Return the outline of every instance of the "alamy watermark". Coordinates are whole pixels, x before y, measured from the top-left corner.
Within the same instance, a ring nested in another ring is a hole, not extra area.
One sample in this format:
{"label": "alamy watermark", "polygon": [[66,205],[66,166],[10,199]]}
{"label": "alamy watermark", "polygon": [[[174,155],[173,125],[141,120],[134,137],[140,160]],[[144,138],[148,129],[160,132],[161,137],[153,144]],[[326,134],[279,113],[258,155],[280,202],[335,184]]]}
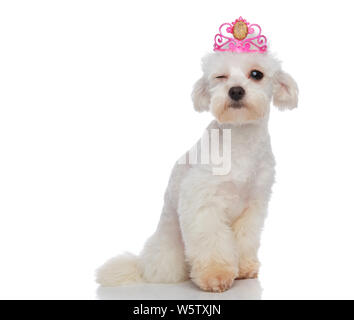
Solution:
{"label": "alamy watermark", "polygon": [[231,170],[231,129],[211,129],[205,131],[200,141],[194,146],[183,156],[178,160],[178,164],[183,165],[187,164],[194,165],[207,165],[211,166],[213,175],[227,175]]}

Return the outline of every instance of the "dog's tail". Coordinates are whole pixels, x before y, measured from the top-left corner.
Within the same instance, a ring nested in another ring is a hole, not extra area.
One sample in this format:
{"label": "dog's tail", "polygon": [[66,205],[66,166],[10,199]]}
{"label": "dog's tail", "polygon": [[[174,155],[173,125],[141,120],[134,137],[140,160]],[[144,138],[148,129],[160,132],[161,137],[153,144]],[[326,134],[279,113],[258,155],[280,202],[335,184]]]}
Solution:
{"label": "dog's tail", "polygon": [[129,253],[125,253],[109,260],[102,266],[97,270],[96,275],[96,281],[103,286],[116,286],[125,284],[143,282],[142,276],[138,266],[138,261],[139,257],[135,255]]}

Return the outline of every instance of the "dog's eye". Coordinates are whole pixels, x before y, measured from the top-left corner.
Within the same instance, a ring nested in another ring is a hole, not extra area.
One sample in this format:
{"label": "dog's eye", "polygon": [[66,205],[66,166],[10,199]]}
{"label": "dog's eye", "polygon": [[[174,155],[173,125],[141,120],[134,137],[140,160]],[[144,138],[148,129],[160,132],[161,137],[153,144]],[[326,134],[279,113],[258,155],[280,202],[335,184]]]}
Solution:
{"label": "dog's eye", "polygon": [[259,81],[260,80],[264,77],[264,74],[260,71],[256,70],[252,70],[250,73],[250,77],[255,80]]}
{"label": "dog's eye", "polygon": [[217,76],[214,78],[219,79],[225,79],[228,77],[225,75],[219,75],[221,76]]}

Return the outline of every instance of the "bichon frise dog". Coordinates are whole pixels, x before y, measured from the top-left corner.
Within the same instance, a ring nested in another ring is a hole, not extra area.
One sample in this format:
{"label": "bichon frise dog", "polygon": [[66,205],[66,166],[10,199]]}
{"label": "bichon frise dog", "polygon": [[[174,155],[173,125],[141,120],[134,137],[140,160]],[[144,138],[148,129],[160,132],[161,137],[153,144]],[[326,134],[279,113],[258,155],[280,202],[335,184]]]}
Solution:
{"label": "bichon frise dog", "polygon": [[[259,268],[257,253],[260,243],[260,236],[266,214],[275,172],[275,164],[268,131],[268,122],[271,102],[281,109],[291,109],[296,107],[298,102],[298,90],[295,82],[290,75],[282,71],[280,63],[266,50],[266,46],[256,46],[254,51],[248,44],[255,40],[251,36],[241,39],[246,26],[250,35],[255,27],[241,18],[228,26],[227,33],[233,33],[234,39],[228,36],[226,45],[222,46],[216,36],[213,53],[206,56],[202,62],[203,76],[196,82],[192,95],[194,107],[197,111],[210,111],[215,118],[193,150],[177,162],[173,170],[165,196],[162,214],[156,231],[150,238],[139,256],[128,254],[119,255],[105,263],[97,272],[97,282],[104,286],[114,286],[135,282],[174,283],[190,279],[204,291],[222,292],[231,287],[235,279],[256,278]],[[215,167],[215,153],[223,152],[221,167]],[[256,44],[262,43],[260,32]],[[225,165],[227,155],[230,162]]]}

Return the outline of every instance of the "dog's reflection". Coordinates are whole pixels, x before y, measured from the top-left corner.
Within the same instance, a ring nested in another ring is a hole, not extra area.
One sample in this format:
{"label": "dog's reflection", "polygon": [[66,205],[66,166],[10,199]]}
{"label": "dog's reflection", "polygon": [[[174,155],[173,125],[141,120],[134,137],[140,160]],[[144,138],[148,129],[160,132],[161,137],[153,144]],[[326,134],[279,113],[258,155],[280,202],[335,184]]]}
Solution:
{"label": "dog's reflection", "polygon": [[262,289],[258,279],[250,279],[248,280],[241,280],[235,281],[234,285],[228,291],[221,293],[216,293],[204,292],[197,288],[193,283],[189,281],[177,284],[137,284],[114,287],[99,287],[97,290],[97,295],[98,299],[111,300],[179,300],[191,300],[195,299],[206,300],[257,300],[261,299]]}

